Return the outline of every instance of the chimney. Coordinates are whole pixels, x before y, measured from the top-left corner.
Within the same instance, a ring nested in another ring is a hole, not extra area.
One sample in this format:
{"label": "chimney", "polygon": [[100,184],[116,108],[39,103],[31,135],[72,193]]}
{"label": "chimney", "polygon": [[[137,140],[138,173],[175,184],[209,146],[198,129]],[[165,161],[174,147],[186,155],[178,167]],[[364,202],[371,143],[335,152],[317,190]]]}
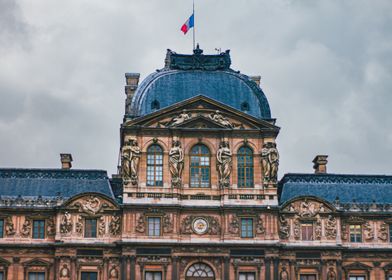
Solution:
{"label": "chimney", "polygon": [[127,73],[125,74],[126,82],[125,91],[127,98],[126,96],[125,113],[127,115],[131,114],[130,109],[131,102],[135,92],[138,86],[140,75],[139,73]]}
{"label": "chimney", "polygon": [[315,174],[323,174],[327,173],[327,166],[328,160],[327,162],[328,155],[318,155],[314,158],[313,163],[314,163],[313,167],[315,171]]}
{"label": "chimney", "polygon": [[250,80],[251,79],[259,86],[260,86],[261,76],[250,76]]}
{"label": "chimney", "polygon": [[62,169],[67,170],[71,169],[72,165],[72,160],[73,162],[72,155],[70,154],[60,154]]}

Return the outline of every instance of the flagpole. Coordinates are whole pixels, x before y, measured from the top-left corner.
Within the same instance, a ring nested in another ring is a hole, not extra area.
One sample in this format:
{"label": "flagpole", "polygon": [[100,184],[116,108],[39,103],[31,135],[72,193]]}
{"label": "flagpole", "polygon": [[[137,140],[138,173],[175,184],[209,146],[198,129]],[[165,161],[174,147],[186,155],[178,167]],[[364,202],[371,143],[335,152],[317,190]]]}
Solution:
{"label": "flagpole", "polygon": [[193,25],[193,50],[195,50],[195,15],[194,4],[194,0],[193,1],[193,22],[194,20]]}

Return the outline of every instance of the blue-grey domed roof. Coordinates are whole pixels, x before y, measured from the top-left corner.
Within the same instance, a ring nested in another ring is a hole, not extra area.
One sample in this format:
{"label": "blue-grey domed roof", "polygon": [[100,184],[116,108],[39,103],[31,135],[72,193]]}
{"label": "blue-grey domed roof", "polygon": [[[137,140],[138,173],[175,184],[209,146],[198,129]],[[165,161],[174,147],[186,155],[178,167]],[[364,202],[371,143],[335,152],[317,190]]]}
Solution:
{"label": "blue-grey domed roof", "polygon": [[262,90],[251,78],[230,69],[231,60],[230,59],[229,51],[216,55],[203,55],[202,50],[196,48],[193,55],[181,55],[168,50],[164,68],[148,76],[138,87],[132,100],[130,113],[134,116],[142,116],[162,108],[169,106],[197,95],[204,95],[256,117],[264,119],[270,119],[271,115],[268,102]]}

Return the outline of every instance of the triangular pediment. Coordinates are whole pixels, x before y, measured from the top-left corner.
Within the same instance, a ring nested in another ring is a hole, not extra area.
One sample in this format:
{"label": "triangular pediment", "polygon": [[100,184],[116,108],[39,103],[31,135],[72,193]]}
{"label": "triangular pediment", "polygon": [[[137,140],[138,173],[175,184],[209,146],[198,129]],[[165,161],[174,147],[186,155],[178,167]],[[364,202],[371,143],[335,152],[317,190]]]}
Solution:
{"label": "triangular pediment", "polygon": [[355,262],[353,263],[352,263],[343,267],[345,268],[343,269],[348,270],[369,270],[373,268],[365,264],[359,262]]}
{"label": "triangular pediment", "polygon": [[201,95],[178,103],[142,117],[126,121],[122,127],[132,127],[171,128],[192,128],[196,129],[205,128],[216,128],[232,130],[241,129],[265,130],[278,133],[279,128],[274,125],[274,120],[265,120],[259,119],[217,101]]}
{"label": "triangular pediment", "polygon": [[50,264],[50,263],[40,259],[36,258],[34,259],[23,263],[24,266],[49,266]]}

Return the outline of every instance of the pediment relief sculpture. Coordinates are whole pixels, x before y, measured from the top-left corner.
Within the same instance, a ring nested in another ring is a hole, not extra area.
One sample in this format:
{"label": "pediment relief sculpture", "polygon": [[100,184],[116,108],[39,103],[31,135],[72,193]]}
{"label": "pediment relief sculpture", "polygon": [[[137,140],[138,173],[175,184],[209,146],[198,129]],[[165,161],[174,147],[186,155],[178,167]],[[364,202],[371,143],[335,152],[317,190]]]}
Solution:
{"label": "pediment relief sculpture", "polygon": [[263,170],[264,184],[276,184],[277,182],[277,178],[279,163],[279,155],[278,151],[276,147],[276,143],[269,142],[265,142],[263,146],[261,153],[261,158]]}
{"label": "pediment relief sculpture", "polygon": [[136,139],[129,139],[122,148],[121,156],[122,162],[122,177],[125,183],[130,182],[134,185],[136,185],[138,181],[138,171],[139,163],[141,155],[141,151],[137,141]]}
{"label": "pediment relief sculpture", "polygon": [[179,125],[192,118],[192,113],[187,112],[187,110],[183,108],[182,112],[175,116],[169,121],[160,122],[158,123],[158,127],[162,126],[162,125],[166,127],[170,127]]}
{"label": "pediment relief sculpture", "polygon": [[300,217],[304,219],[308,218],[312,218],[319,214],[327,213],[331,213],[332,212],[330,208],[325,205],[324,204],[324,203],[305,198],[305,199],[293,202],[286,206],[284,210],[293,213],[297,214]]}
{"label": "pediment relief sculpture", "polygon": [[6,218],[5,225],[5,232],[7,236],[11,236],[15,235],[16,232],[14,224],[11,216],[7,216]]}
{"label": "pediment relief sculpture", "polygon": [[95,195],[89,195],[89,196],[79,199],[70,206],[75,207],[80,211],[78,212],[83,212],[89,215],[95,215],[101,212],[105,209],[114,209],[115,207],[113,204],[103,199],[102,199]]}
{"label": "pediment relief sculpture", "polygon": [[169,169],[171,174],[171,178],[172,186],[175,187],[181,187],[182,179],[182,175],[184,164],[184,152],[182,147],[181,146],[181,142],[178,140],[173,140],[172,144],[172,148],[170,149],[169,156]]}
{"label": "pediment relief sculpture", "polygon": [[230,185],[230,176],[232,169],[232,153],[230,149],[229,143],[226,141],[222,141],[219,146],[219,148],[217,152],[217,167],[219,178],[219,186],[222,188],[229,187]]}
{"label": "pediment relief sculpture", "polygon": [[72,230],[72,227],[71,214],[67,212],[65,212],[61,219],[60,226],[60,233],[63,234],[70,234]]}
{"label": "pediment relief sculpture", "polygon": [[219,110],[217,110],[207,116],[213,121],[219,124],[220,124],[225,127],[230,128],[234,128],[233,124],[225,117],[221,114]]}

